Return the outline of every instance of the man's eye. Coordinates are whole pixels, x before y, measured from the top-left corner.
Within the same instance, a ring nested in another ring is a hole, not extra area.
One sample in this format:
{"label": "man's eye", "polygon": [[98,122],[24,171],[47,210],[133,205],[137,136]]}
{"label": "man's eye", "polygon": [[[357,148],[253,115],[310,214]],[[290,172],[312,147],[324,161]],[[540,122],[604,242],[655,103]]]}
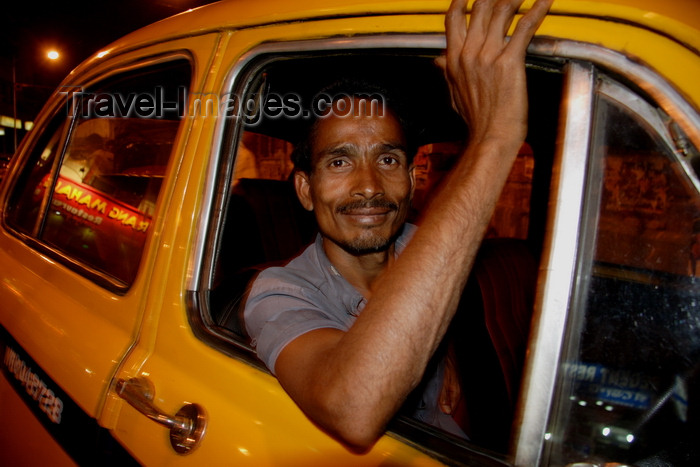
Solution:
{"label": "man's eye", "polygon": [[341,159],[334,159],[336,160],[332,160],[329,165],[334,168],[339,168],[343,167],[347,164],[345,160]]}
{"label": "man's eye", "polygon": [[395,165],[399,163],[399,161],[395,156],[391,156],[387,155],[388,156],[382,156],[380,160],[380,163],[384,165]]}

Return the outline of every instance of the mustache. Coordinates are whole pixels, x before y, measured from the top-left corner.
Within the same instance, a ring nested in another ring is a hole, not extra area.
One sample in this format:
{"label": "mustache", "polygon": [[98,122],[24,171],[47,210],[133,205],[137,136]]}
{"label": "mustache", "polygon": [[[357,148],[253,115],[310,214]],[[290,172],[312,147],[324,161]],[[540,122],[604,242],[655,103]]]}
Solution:
{"label": "mustache", "polygon": [[355,200],[341,205],[336,208],[336,213],[343,214],[359,209],[376,208],[388,209],[394,211],[398,210],[398,204],[392,201],[382,198],[377,199],[363,200]]}

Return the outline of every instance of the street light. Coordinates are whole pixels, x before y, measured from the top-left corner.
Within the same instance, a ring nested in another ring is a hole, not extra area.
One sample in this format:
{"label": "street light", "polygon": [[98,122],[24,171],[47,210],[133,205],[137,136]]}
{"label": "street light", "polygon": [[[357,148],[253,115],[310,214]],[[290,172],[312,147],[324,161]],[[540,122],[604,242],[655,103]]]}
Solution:
{"label": "street light", "polygon": [[60,56],[59,52],[55,50],[52,49],[47,53],[47,57],[51,60],[57,60]]}

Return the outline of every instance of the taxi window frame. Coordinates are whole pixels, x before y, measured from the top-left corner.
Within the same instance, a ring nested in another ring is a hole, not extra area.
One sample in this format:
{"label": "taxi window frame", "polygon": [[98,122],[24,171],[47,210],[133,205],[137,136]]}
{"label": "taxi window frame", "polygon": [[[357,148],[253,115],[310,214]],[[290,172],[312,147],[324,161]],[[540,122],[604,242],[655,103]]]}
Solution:
{"label": "taxi window frame", "polygon": [[[18,184],[26,182],[25,175],[39,145],[46,143],[51,136],[44,131],[48,129],[64,127],[58,144],[60,148],[49,174],[52,187],[58,177],[58,173],[77,120],[76,112],[72,112],[68,115],[63,114],[68,107],[76,105],[76,101],[72,93],[57,91],[57,94],[65,94],[50,101],[48,105],[42,112],[44,116],[42,121],[35,125],[28,139],[37,134],[28,143],[26,149],[20,149],[22,159],[16,160],[11,173],[7,175],[10,180],[3,189],[3,202],[5,207],[19,188]],[[129,284],[107,273],[90,266],[79,258],[50,245],[36,236],[36,232],[26,233],[15,228],[7,219],[8,208],[2,208],[1,221],[4,228],[31,248],[54,259],[87,279],[108,290],[119,295],[125,295],[141,273],[143,260],[152,236],[149,232],[139,258],[136,275]],[[196,66],[192,56],[186,51],[176,50],[172,52],[143,57],[130,61],[110,64],[106,70],[99,67],[97,71],[92,71],[78,87],[88,89],[121,75],[125,76],[144,69],[155,70],[164,65],[180,62],[180,66],[188,66],[190,71],[188,84],[190,91],[195,79]],[[171,152],[166,169],[166,177],[175,158],[173,152],[188,120],[183,115],[174,136]],[[41,205],[41,218],[46,217],[46,200],[50,198],[47,189],[47,195]],[[63,83],[60,89],[76,87],[70,83]],[[159,206],[162,195],[162,188],[155,203]]]}
{"label": "taxi window frame", "polygon": [[[208,208],[202,211],[196,231],[195,248],[190,261],[190,275],[186,290],[187,315],[192,330],[196,337],[223,354],[269,373],[250,345],[213,323],[210,310],[209,293],[213,285],[216,261],[216,248],[222,228],[227,192],[232,180],[237,150],[229,149],[237,147],[243,131],[239,115],[219,120],[211,146],[210,161],[204,186],[212,187],[205,192],[203,202]],[[375,49],[398,49],[404,51],[425,51],[436,57],[445,47],[445,38],[441,35],[413,35],[399,34],[382,36],[362,36],[350,38],[337,38],[262,44],[250,50],[237,60],[227,75],[221,88],[223,94],[232,92],[237,96],[245,96],[251,87],[251,80],[266,64],[283,56],[302,56],[319,53],[330,53],[338,51],[360,52]],[[433,428],[423,423],[401,416],[394,421],[387,431],[387,435],[401,439],[417,447],[435,458],[448,462],[475,462],[481,465],[509,465],[510,453],[496,453]],[[541,58],[536,51],[528,56],[528,66],[544,70],[557,70],[561,73],[562,61],[548,57]]]}
{"label": "taxi window frame", "polygon": [[[266,368],[255,356],[252,348],[221,329],[216,329],[211,319],[208,294],[212,286],[216,256],[215,245],[219,244],[227,187],[231,184],[237,151],[227,149],[236,147],[242,134],[242,127],[240,115],[219,119],[212,143],[210,160],[205,185],[212,188],[205,193],[204,205],[210,207],[202,212],[197,230],[197,238],[189,269],[192,273],[188,282],[186,296],[189,322],[196,336],[218,350],[231,357],[243,360],[267,372]],[[421,50],[439,51],[445,49],[445,37],[438,35],[422,35],[396,34],[391,35],[294,41],[262,44],[253,48],[240,57],[226,75],[221,89],[223,93],[231,93],[236,96],[245,96],[251,90],[251,78],[256,76],[265,65],[278,59],[282,56],[300,56],[341,51],[359,51],[378,49]]]}

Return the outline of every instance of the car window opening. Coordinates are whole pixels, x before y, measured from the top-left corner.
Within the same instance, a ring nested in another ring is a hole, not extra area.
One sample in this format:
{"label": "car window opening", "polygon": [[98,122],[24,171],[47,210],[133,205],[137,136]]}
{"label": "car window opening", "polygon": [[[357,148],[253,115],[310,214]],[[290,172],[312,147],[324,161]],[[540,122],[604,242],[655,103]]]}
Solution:
{"label": "car window opening", "polygon": [[[522,148],[497,208],[470,280],[466,287],[444,349],[457,369],[461,381],[462,400],[453,416],[473,443],[506,454],[518,394],[533,305],[539,257],[542,243],[561,86],[561,75],[530,70],[544,79],[532,80],[532,135]],[[248,343],[242,313],[249,285],[258,272],[271,265],[281,265],[297,255],[314,239],[317,231],[313,214],[303,209],[290,182],[293,169],[290,158],[294,140],[294,129],[287,128],[279,118],[247,126],[239,138],[220,246],[215,267],[214,285],[209,296],[212,322]],[[434,85],[439,77],[431,59],[394,56],[390,65],[418,75],[426,104],[415,100],[414,119],[433,122],[423,131],[427,136],[415,155],[416,189],[409,221],[415,221],[461,149],[466,131],[453,123],[445,87]],[[268,93],[285,96],[295,89],[288,79],[299,66],[328,70],[338,57],[317,58],[301,65],[293,61],[275,62],[264,70]],[[305,92],[310,85],[306,73],[299,88]],[[369,56],[373,60],[388,60],[385,55]],[[349,60],[369,59],[364,56],[343,58]],[[404,96],[413,96],[404,89]],[[293,127],[296,121],[286,122]]]}

